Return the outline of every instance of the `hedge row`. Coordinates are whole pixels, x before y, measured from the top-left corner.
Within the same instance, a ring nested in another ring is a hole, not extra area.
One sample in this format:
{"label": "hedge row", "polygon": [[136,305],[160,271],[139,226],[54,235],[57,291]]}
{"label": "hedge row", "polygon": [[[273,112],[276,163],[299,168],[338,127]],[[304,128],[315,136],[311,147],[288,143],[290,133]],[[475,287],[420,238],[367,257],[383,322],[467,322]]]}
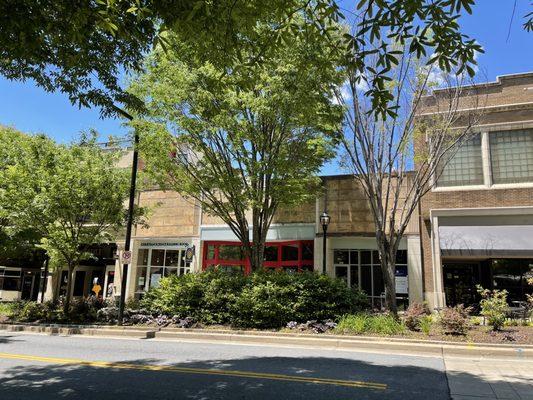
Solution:
{"label": "hedge row", "polygon": [[290,321],[299,321],[337,319],[344,314],[358,312],[367,307],[367,299],[365,294],[358,290],[348,288],[344,281],[313,273],[258,272],[245,276],[214,271],[197,274],[188,274],[181,276],[171,276],[161,279],[159,286],[148,291],[141,301],[141,307],[153,312],[182,318],[191,317],[203,324],[228,324],[239,327],[254,328],[278,328],[284,326]]}

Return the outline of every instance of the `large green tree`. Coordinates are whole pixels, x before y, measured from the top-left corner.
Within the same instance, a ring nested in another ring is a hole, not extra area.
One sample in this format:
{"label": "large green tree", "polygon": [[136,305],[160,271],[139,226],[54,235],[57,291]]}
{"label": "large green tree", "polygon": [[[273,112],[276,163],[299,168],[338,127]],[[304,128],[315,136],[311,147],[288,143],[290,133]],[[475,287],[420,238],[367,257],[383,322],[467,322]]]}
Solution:
{"label": "large green tree", "polygon": [[[72,102],[81,106],[100,107],[104,115],[118,115],[130,117],[125,108],[142,109],[142,102],[123,89],[120,77],[125,72],[140,70],[144,55],[157,43],[166,44],[165,36],[171,32],[197,47],[204,60],[229,67],[242,63],[247,64],[262,62],[265,50],[284,45],[284,41],[298,30],[293,18],[304,13],[310,22],[308,32],[312,29],[323,36],[331,38],[331,22],[358,20],[358,28],[345,32],[345,40],[352,51],[347,54],[356,69],[362,72],[368,67],[364,64],[365,54],[376,51],[382,60],[368,90],[375,107],[386,112],[390,98],[383,86],[386,80],[386,72],[397,57],[391,49],[368,41],[364,33],[372,33],[372,39],[394,34],[399,40],[413,38],[412,52],[420,51],[425,44],[437,47],[436,56],[443,65],[457,61],[472,61],[475,43],[460,32],[455,13],[461,11],[471,12],[474,0],[363,0],[342,3],[334,0],[171,0],[165,1],[143,0],[54,0],[5,0],[0,3],[0,74],[14,80],[32,80],[48,91],[60,91],[66,94]],[[255,29],[259,22],[271,27],[269,35],[257,35]]]}
{"label": "large green tree", "polygon": [[[314,196],[319,182],[316,176],[324,161],[331,157],[334,141],[331,134],[338,128],[343,110],[333,102],[333,89],[342,83],[343,76],[336,65],[330,49],[321,36],[313,36],[313,40],[303,40],[304,35],[296,35],[261,62],[230,70],[204,61],[197,51],[178,39],[169,39],[170,44],[168,52],[157,51],[148,59],[147,72],[134,82],[131,90],[146,102],[146,113],[141,114],[131,123],[141,137],[141,150],[147,161],[147,171],[162,188],[174,190],[201,203],[206,211],[221,218],[241,241],[254,269],[262,266],[266,235],[275,213],[280,207],[298,204]],[[260,25],[256,34],[270,35],[270,26]],[[306,30],[305,20],[301,20],[300,30]]]}
{"label": "large green tree", "polygon": [[125,204],[128,194],[128,172],[115,168],[115,161],[118,154],[103,150],[96,145],[94,137],[89,137],[79,143],[68,145],[59,145],[42,135],[36,136],[15,135],[0,131],[0,145],[3,154],[7,154],[11,161],[8,165],[0,169],[0,212],[10,223],[12,228],[26,229],[31,228],[41,236],[40,246],[58,262],[68,267],[67,297],[65,303],[65,309],[69,306],[74,268],[88,255],[87,250],[89,246],[100,242],[112,240],[126,219]]}

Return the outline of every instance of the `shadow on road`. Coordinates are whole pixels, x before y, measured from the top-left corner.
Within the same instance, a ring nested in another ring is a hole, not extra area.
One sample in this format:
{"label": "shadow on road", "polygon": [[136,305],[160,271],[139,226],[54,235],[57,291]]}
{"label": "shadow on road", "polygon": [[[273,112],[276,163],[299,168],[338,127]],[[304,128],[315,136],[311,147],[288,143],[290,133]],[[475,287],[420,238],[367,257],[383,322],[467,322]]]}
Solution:
{"label": "shadow on road", "polygon": [[[303,358],[281,357],[252,357],[239,359],[198,361],[163,365],[181,368],[210,369],[277,374],[301,377],[312,377],[386,384],[387,390],[342,386],[320,383],[281,381],[272,379],[205,374],[118,368],[123,363],[145,366],[162,365],[164,361],[152,358],[122,361],[106,367],[67,364],[16,365],[0,370],[0,400],[18,399],[199,399],[368,399],[413,399],[448,400],[450,396],[445,374],[442,370],[417,366],[385,366],[359,360],[340,358],[308,357]],[[479,385],[484,383],[483,379],[466,373],[456,373],[456,377],[466,384]],[[517,386],[527,394],[529,384],[525,381]],[[28,364],[29,361],[18,362],[15,364]]]}

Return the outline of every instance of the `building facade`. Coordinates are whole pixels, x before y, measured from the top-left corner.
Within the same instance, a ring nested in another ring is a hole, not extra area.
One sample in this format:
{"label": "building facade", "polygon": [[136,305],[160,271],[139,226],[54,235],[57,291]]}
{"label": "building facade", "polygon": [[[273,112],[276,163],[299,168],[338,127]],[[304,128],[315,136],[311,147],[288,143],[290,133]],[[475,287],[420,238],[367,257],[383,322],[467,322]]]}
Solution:
{"label": "building facade", "polygon": [[471,88],[483,99],[483,112],[480,123],[475,127],[474,134],[455,154],[432,189],[421,201],[421,227],[424,297],[434,307],[459,304],[474,304],[477,299],[476,285],[481,285],[485,288],[507,289],[510,303],[524,301],[526,293],[532,293],[526,279],[533,277],[533,73],[499,76],[497,81]]}
{"label": "building facade", "polygon": [[[434,308],[477,301],[476,287],[508,289],[510,302],[523,301],[526,293],[532,293],[526,279],[533,277],[533,73],[501,76],[495,82],[476,86],[465,92],[463,106],[466,111],[469,95],[483,96],[483,115],[472,136],[453,156],[420,204],[420,213],[413,215],[400,246],[396,266],[396,289],[399,304],[426,301]],[[325,209],[331,217],[326,238],[326,271],[330,276],[345,279],[347,285],[364,289],[375,308],[380,308],[384,301],[384,290],[372,216],[365,194],[352,175],[323,176],[323,192],[313,201],[295,208],[278,210],[268,233],[263,267],[297,273],[303,271],[321,271],[323,263],[323,232],[319,217]],[[139,298],[146,290],[157,285],[161,278],[172,274],[181,275],[214,267],[231,272],[248,273],[251,268],[240,243],[230,228],[219,219],[204,212],[198,203],[177,193],[154,189],[138,192],[137,203],[151,210],[147,226],[134,227],[131,245],[132,258],[127,277],[127,298]],[[116,256],[102,255],[100,265],[85,265],[78,267],[73,288],[75,296],[89,294],[96,281],[102,288],[101,295],[111,297],[119,294],[122,267],[117,257],[124,247],[124,239],[118,239],[114,248],[108,247]],[[424,113],[431,115],[431,106]],[[425,141],[416,145],[429,146]]]}

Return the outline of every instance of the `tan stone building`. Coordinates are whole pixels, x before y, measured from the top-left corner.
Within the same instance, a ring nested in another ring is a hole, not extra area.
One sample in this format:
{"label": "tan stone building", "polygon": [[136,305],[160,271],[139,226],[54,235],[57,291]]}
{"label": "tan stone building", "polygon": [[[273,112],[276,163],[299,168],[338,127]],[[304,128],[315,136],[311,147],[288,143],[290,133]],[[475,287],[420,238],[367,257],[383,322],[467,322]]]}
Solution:
{"label": "tan stone building", "polygon": [[[447,304],[470,303],[476,299],[475,285],[479,283],[485,287],[508,289],[511,301],[520,301],[531,288],[526,287],[526,277],[533,277],[533,73],[501,76],[497,81],[468,88],[461,103],[463,108],[469,109],[473,94],[483,96],[484,114],[472,138],[459,149],[420,205],[421,213],[412,217],[399,251],[396,272],[396,289],[400,303],[426,300],[432,307],[441,307]],[[280,209],[268,233],[264,264],[266,268],[277,268],[292,272],[307,270],[321,271],[323,262],[323,235],[319,217],[325,209],[331,217],[326,243],[326,270],[329,275],[345,279],[348,285],[363,288],[376,308],[382,304],[384,294],[372,216],[364,192],[351,175],[323,176],[324,191],[313,202],[291,209]],[[151,209],[147,227],[135,226],[131,246],[133,257],[128,272],[127,297],[139,297],[163,276],[196,272],[215,266],[230,271],[249,272],[249,264],[235,235],[222,221],[203,212],[199,204],[176,193],[157,190],[146,190],[138,193],[137,203]],[[80,266],[80,283],[84,279],[83,294],[89,290],[95,276],[99,277],[105,296],[118,295],[121,269],[118,259],[114,263],[105,258],[109,264],[104,267]],[[117,241],[118,254],[124,246],[123,239]],[[427,108],[426,113],[437,112],[437,108]],[[436,97],[446,94],[436,91]],[[429,145],[423,141],[416,146]]]}

